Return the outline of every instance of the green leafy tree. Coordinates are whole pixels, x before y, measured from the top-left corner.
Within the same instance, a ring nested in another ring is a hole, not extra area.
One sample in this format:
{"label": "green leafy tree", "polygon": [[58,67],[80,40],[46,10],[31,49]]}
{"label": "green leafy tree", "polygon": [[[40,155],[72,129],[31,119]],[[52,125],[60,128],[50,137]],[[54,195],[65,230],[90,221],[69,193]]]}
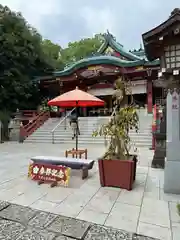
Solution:
{"label": "green leafy tree", "polygon": [[62,59],[64,63],[66,66],[75,62],[81,59],[95,55],[100,47],[102,43],[103,39],[101,34],[97,34],[92,38],[88,38],[82,39],[79,41],[73,42],[68,44],[68,47],[64,49],[61,51]]}
{"label": "green leafy tree", "polygon": [[60,70],[64,68],[64,64],[63,64],[61,55],[62,47],[57,44],[52,43],[50,40],[46,39],[42,41],[42,45],[43,51],[47,58],[51,61],[51,65],[56,69]]}
{"label": "green leafy tree", "polygon": [[0,5],[0,107],[1,111],[5,110],[11,111],[15,111],[17,108],[22,109],[31,109],[36,107],[40,100],[40,95],[38,89],[37,84],[31,80],[35,77],[45,75],[53,71],[53,67],[50,63],[49,59],[46,58],[44,53],[42,49],[42,39],[36,30],[28,24],[20,13],[12,12],[8,7]]}

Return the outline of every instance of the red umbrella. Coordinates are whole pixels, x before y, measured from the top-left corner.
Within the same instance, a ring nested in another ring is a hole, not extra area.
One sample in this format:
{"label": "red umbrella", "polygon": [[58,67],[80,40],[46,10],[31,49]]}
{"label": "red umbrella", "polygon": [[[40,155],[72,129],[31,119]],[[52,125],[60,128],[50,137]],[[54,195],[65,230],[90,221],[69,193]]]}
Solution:
{"label": "red umbrella", "polygon": [[[77,107],[89,107],[100,106],[104,106],[105,102],[102,100],[90,94],[78,89],[78,87],[76,87],[76,89],[65,93],[53,99],[48,102],[48,105],[62,107],[76,107],[76,112],[78,118]],[[78,148],[78,133],[76,130],[76,151]],[[77,122],[77,130],[78,128],[78,120]]]}
{"label": "red umbrella", "polygon": [[104,101],[92,95],[81,90],[76,87],[76,89],[65,93],[53,99],[48,102],[48,105],[54,106],[65,107],[87,107],[100,106],[104,106]]}

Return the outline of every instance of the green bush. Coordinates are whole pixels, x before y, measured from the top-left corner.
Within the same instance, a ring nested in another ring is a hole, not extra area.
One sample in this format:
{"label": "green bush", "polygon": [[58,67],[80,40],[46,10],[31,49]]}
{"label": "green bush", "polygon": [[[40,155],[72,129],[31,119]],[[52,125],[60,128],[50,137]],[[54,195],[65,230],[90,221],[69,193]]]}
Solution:
{"label": "green bush", "polygon": [[180,203],[178,203],[177,206],[178,213],[180,216]]}
{"label": "green bush", "polygon": [[48,103],[48,101],[49,100],[45,99],[41,102],[40,109],[40,111],[45,111],[56,112],[57,111],[57,107],[55,106],[50,106],[46,103]]}

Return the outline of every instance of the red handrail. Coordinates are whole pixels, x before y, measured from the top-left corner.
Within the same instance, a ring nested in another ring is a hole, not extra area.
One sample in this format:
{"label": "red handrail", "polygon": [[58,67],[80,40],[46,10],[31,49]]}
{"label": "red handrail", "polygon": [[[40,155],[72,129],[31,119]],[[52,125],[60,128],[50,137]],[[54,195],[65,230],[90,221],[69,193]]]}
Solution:
{"label": "red handrail", "polygon": [[41,112],[40,114],[36,116],[32,119],[30,120],[28,124],[24,126],[22,125],[20,128],[20,136],[24,138],[24,139],[28,137],[30,135],[36,130],[50,117],[50,113],[48,112]]}
{"label": "red handrail", "polygon": [[36,110],[19,110],[19,111],[22,115],[23,116],[37,116],[38,115],[38,111]]}

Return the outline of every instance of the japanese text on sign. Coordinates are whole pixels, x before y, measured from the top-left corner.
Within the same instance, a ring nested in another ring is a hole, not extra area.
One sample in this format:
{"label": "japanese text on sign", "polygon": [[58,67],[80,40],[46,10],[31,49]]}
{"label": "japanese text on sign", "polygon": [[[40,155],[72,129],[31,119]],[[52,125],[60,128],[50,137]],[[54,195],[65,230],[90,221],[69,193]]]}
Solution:
{"label": "japanese text on sign", "polygon": [[175,92],[172,96],[172,109],[175,110],[179,108],[179,100],[177,92],[176,94]]}
{"label": "japanese text on sign", "polygon": [[60,166],[45,164],[38,164],[32,163],[34,164],[30,164],[29,167],[28,176],[32,178],[31,179],[39,181],[50,182],[58,182],[62,185],[67,186],[69,182],[70,174],[70,168],[64,166]]}

